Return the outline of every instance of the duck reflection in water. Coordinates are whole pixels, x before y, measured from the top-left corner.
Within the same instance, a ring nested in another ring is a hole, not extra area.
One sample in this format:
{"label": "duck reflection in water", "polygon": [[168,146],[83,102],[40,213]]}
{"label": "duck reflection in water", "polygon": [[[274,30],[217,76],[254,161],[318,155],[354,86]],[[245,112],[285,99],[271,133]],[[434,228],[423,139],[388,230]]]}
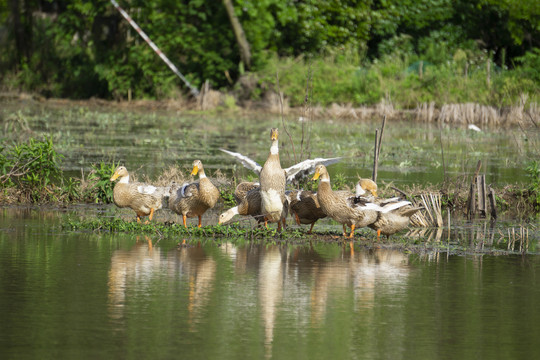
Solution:
{"label": "duck reflection in water", "polygon": [[111,263],[108,275],[108,306],[110,319],[121,320],[124,316],[125,300],[128,283],[135,281],[139,283],[149,283],[155,269],[160,267],[161,264],[159,251],[154,251],[152,240],[148,236],[144,236],[144,241],[138,235],[135,242],[135,246],[129,249],[121,249],[115,250],[111,257]]}
{"label": "duck reflection in water", "polygon": [[187,291],[187,301],[186,306],[188,314],[187,320],[192,331],[196,331],[196,326],[204,315],[200,314],[201,310],[208,304],[209,296],[214,287],[214,283],[217,266],[216,261],[211,257],[207,256],[203,247],[200,242],[193,245],[187,243],[183,246],[179,246],[177,251],[167,251],[167,257],[163,257],[160,248],[155,245],[149,237],[145,236],[143,241],[138,238],[134,246],[128,249],[118,249],[111,255],[111,264],[108,276],[108,306],[110,319],[118,323],[118,330],[124,329],[124,321],[126,314],[126,294],[140,294],[153,293],[150,289],[164,272],[171,278],[179,278],[183,285],[179,291]]}
{"label": "duck reflection in water", "polygon": [[217,268],[217,263],[213,258],[207,255],[200,241],[193,246],[187,245],[186,247],[187,242],[183,241],[184,245],[178,248],[178,252],[171,254],[177,258],[168,260],[178,265],[181,274],[187,279],[188,291],[188,301],[187,305],[188,315],[188,323],[190,327],[190,331],[197,331],[197,324],[201,322],[203,310],[208,304],[212,290],[214,289],[214,285]]}

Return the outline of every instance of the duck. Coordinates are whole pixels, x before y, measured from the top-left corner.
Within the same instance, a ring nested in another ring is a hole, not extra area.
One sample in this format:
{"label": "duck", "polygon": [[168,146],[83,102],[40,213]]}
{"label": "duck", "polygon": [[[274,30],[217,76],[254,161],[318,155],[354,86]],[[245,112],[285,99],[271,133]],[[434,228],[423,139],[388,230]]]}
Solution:
{"label": "duck", "polygon": [[343,225],[343,236],[347,236],[346,226],[349,226],[351,230],[348,238],[353,238],[355,228],[360,227],[365,227],[373,223],[377,218],[377,211],[368,207],[369,201],[365,199],[358,199],[358,203],[354,203],[350,200],[356,196],[348,191],[333,191],[330,184],[330,176],[325,166],[320,164],[315,167],[315,173],[312,180],[316,180],[320,179],[319,187],[317,193],[317,198],[321,208],[326,215]]}
{"label": "duck", "polygon": [[422,207],[413,207],[411,202],[402,199],[397,197],[386,199],[377,198],[377,186],[375,182],[369,179],[360,179],[356,186],[356,196],[354,201],[358,201],[362,197],[367,197],[372,204],[375,204],[379,207],[370,207],[377,210],[377,219],[372,223],[367,226],[377,232],[377,240],[379,240],[381,234],[385,235],[388,240],[390,236],[404,229],[409,225],[410,219],[414,214],[424,208]]}
{"label": "duck", "polygon": [[169,203],[169,208],[176,213],[182,216],[183,224],[187,229],[186,218],[198,217],[198,227],[202,227],[202,215],[209,209],[213,208],[216,204],[220,196],[220,193],[216,186],[209,180],[205,174],[204,168],[201,160],[194,160],[191,176],[199,175],[199,182],[190,183],[186,183],[181,186],[176,184],[171,187],[171,191]]}
{"label": "duck", "polygon": [[258,185],[257,187],[253,188],[246,192],[242,191],[235,191],[235,199],[238,195],[237,202],[237,206],[234,207],[222,213],[219,217],[218,224],[222,225],[230,221],[235,215],[250,216],[254,217],[259,223],[264,222],[261,210],[261,198],[260,193]]}
{"label": "duck", "polygon": [[264,217],[264,225],[268,228],[268,222],[274,223],[275,221],[278,225],[278,231],[281,231],[283,205],[286,199],[285,195],[286,177],[286,172],[281,167],[279,155],[279,143],[278,139],[279,133],[277,128],[272,128],[270,132],[270,138],[271,142],[270,153],[259,174],[260,191],[261,201],[261,211]]}
{"label": "duck", "polygon": [[125,166],[121,165],[115,169],[110,181],[120,180],[115,185],[113,191],[113,200],[116,206],[120,208],[128,207],[135,211],[137,222],[141,224],[141,218],[148,216],[150,222],[155,212],[165,206],[170,194],[170,187],[158,187],[144,183],[129,183],[129,172]]}
{"label": "duck", "polygon": [[260,187],[260,184],[257,182],[245,181],[240,183],[236,186],[235,191],[233,195],[237,204],[237,205],[245,198],[247,193],[251,190]]}
{"label": "duck", "polygon": [[357,183],[355,188],[356,194],[356,196],[365,196],[363,197],[369,196],[373,199],[377,197],[377,193],[378,187],[376,183],[371,179],[364,178],[360,178]]}
{"label": "duck", "polygon": [[289,199],[289,211],[296,221],[297,225],[304,224],[310,224],[311,226],[308,232],[310,235],[316,221],[327,216],[320,207],[317,197],[317,193],[315,192],[303,190],[290,190],[285,192]]}
{"label": "duck", "polygon": [[[235,190],[235,198],[237,198],[237,206],[234,207],[220,214],[218,224],[222,225],[230,221],[235,215],[250,216],[256,219],[259,224],[264,222],[264,217],[261,208],[262,199],[261,198],[260,188],[257,183],[248,182],[238,184]],[[283,207],[283,211],[281,216],[281,220],[285,228],[286,224],[285,220],[288,213],[288,203],[286,199],[286,206]],[[250,187],[252,188],[247,191],[244,191]]]}

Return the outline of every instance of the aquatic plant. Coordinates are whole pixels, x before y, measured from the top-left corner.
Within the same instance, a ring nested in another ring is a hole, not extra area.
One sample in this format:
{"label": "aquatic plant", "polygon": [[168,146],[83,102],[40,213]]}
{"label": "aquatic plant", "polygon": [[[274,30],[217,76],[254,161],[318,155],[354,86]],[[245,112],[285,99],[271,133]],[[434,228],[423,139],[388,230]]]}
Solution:
{"label": "aquatic plant", "polygon": [[92,198],[92,202],[112,203],[113,199],[113,192],[114,184],[110,180],[116,168],[119,164],[114,162],[108,164],[102,161],[98,164],[92,164],[92,169],[88,177],[90,184],[88,191],[87,189],[86,197]]}
{"label": "aquatic plant", "polygon": [[125,232],[148,233],[163,235],[173,235],[216,238],[227,237],[262,238],[278,237],[284,239],[300,238],[305,236],[303,229],[296,229],[279,233],[273,228],[267,229],[263,227],[243,227],[237,224],[225,225],[210,225],[201,227],[189,226],[186,228],[181,224],[171,222],[159,223],[140,224],[136,222],[129,222],[122,219],[111,219],[96,218],[80,220],[69,219],[61,226],[68,230],[76,230],[116,232]]}
{"label": "aquatic plant", "polygon": [[39,191],[46,189],[50,194],[52,190],[47,187],[60,178],[61,174],[60,164],[63,156],[55,151],[53,144],[52,137],[46,137],[42,141],[32,138],[26,143],[19,143],[6,150],[5,147],[0,148],[0,183],[3,187],[12,187],[17,186],[31,193],[32,198],[39,199]]}
{"label": "aquatic plant", "polygon": [[236,206],[236,201],[234,197],[234,189],[226,189],[228,190],[221,189],[220,192],[220,197],[223,199],[225,207],[229,207]]}
{"label": "aquatic plant", "polygon": [[533,205],[536,210],[540,210],[540,162],[535,160],[530,163],[526,168],[526,171],[530,179],[530,184],[528,189],[530,194],[530,198]]}

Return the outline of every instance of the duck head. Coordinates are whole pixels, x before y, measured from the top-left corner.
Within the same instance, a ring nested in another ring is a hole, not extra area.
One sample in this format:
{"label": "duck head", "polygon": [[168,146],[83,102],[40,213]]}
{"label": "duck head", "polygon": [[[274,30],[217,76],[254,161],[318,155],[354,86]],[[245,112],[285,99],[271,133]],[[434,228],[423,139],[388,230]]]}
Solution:
{"label": "duck head", "polygon": [[[129,174],[126,167],[124,166],[118,166],[115,170],[115,171],[113,175],[110,179],[110,181],[114,181],[118,178],[122,179],[119,181],[124,182],[128,182],[126,181],[129,180]],[[123,179],[128,179],[126,180]]]}

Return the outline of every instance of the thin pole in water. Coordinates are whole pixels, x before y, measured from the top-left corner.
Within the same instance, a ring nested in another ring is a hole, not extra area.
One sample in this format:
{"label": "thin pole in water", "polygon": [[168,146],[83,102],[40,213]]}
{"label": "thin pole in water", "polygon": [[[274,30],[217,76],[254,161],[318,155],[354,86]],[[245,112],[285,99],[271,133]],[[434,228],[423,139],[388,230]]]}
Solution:
{"label": "thin pole in water", "polygon": [[195,97],[199,95],[199,91],[191,85],[187,79],[183,76],[174,64],[170,61],[144,32],[134,21],[119,5],[115,0],[109,0],[112,4],[122,15],[138,33],[161,58],[178,77],[187,85],[191,92]]}

